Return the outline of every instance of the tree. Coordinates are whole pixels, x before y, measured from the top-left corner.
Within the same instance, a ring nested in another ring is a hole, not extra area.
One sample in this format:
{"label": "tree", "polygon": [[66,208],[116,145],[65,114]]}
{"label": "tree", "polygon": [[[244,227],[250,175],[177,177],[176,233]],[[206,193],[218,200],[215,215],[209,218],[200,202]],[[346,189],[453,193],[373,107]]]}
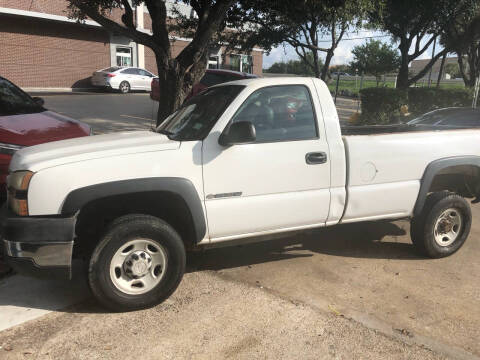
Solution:
{"label": "tree", "polygon": [[[331,0],[323,1],[313,0],[291,1],[265,0],[245,0],[236,10],[236,25],[251,24],[254,28],[249,37],[244,38],[243,47],[250,47],[257,44],[268,51],[274,47],[286,43],[292,46],[301,60],[312,70],[315,76],[325,80],[327,76],[330,63],[334,55],[335,50],[349,28],[359,27],[366,15],[372,0]],[[322,37],[325,33],[329,35],[330,46],[324,47]],[[321,66],[321,53],[325,54],[324,66]]]}
{"label": "tree", "polygon": [[[302,60],[298,59],[296,60],[290,60],[287,62],[277,62],[271,65],[271,67],[264,71],[268,73],[285,74],[290,74],[308,76],[315,76],[310,66],[309,68]],[[313,54],[310,53],[306,55],[311,59],[313,58]],[[320,66],[323,67],[321,60],[320,61]]]}
{"label": "tree", "polygon": [[405,89],[425,76],[436,61],[446,53],[449,49],[444,49],[437,53],[425,67],[417,75],[409,76],[409,63],[421,56],[433,43],[456,16],[467,8],[466,0],[459,0],[455,1],[447,0],[378,0],[375,11],[370,13],[370,22],[381,30],[389,32],[398,43],[398,48],[401,54],[401,60],[397,82],[397,87]]}
{"label": "tree", "polygon": [[[458,64],[458,73],[455,73],[455,76],[462,76],[464,82],[467,87],[473,87],[480,73],[480,50],[479,46],[480,34],[480,1],[476,0],[469,0],[465,2],[469,5],[464,12],[457,14],[456,18],[446,28],[443,33],[441,39],[442,44],[448,49],[457,54]],[[452,65],[448,63],[447,68]],[[450,71],[446,70],[447,74]]]}
{"label": "tree", "polygon": [[376,77],[377,85],[379,84],[381,75],[398,70],[400,63],[400,57],[397,50],[390,45],[377,40],[371,40],[363,45],[356,46],[352,51],[354,58],[351,66],[356,68],[362,74],[368,74]]}
{"label": "tree", "polygon": [[[154,52],[158,69],[160,92],[162,96],[159,106],[157,124],[178,108],[195,83],[202,77],[206,69],[208,47],[215,34],[222,31],[225,27],[227,14],[234,4],[235,0],[176,0],[191,6],[196,16],[182,28],[177,25],[184,24],[180,18],[177,23],[167,18],[167,8],[164,0],[69,0],[69,16],[81,21],[89,17],[110,32],[120,34],[148,47]],[[135,27],[133,7],[142,3],[146,5],[152,20],[152,34],[143,32]],[[190,32],[193,40],[175,57],[172,56],[171,41],[169,35],[172,30]],[[120,22],[114,21],[110,15],[112,11],[118,11],[122,13]]]}
{"label": "tree", "polygon": [[445,73],[450,75],[452,79],[453,78],[456,78],[462,75],[460,73],[460,68],[458,64],[452,63],[450,63],[445,66]]}

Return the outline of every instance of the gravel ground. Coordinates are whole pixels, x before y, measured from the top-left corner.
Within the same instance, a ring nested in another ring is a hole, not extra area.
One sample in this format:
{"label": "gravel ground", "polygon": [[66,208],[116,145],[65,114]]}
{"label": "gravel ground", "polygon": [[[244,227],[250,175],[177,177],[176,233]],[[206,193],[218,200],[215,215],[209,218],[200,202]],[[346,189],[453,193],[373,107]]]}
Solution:
{"label": "gravel ground", "polygon": [[178,291],[163,304],[148,310],[118,314],[105,313],[93,303],[85,303],[63,312],[53,313],[39,319],[0,333],[0,358],[4,360],[33,358],[38,359],[114,359],[134,358],[151,359],[249,359],[253,358],[274,359],[438,359],[446,358],[426,349],[384,336],[336,313],[327,313],[305,304],[281,298],[259,286],[250,286],[223,279],[213,272],[200,272],[187,274]]}

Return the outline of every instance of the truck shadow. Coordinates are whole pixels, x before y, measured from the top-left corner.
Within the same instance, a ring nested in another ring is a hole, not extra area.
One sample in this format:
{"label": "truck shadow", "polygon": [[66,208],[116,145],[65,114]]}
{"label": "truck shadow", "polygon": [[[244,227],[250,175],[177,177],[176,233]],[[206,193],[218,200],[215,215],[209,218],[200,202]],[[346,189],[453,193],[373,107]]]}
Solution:
{"label": "truck shadow", "polygon": [[310,257],[316,253],[333,256],[360,258],[383,259],[418,260],[424,259],[416,253],[414,248],[406,234],[408,229],[408,223],[374,222],[339,225],[331,228],[317,229],[303,233],[298,233],[292,236],[245,245],[213,249],[200,252],[189,253],[187,263],[189,271],[218,270],[295,258]]}

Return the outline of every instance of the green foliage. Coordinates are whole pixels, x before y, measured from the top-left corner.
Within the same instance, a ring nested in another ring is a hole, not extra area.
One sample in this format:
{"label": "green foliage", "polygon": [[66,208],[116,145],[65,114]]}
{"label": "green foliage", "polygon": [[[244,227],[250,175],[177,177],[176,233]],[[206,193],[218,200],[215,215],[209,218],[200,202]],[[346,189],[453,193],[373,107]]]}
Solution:
{"label": "green foliage", "polygon": [[458,63],[450,63],[445,66],[445,70],[444,71],[445,73],[450,75],[452,79],[453,78],[457,78],[461,76],[460,69]]}
{"label": "green foliage", "polygon": [[407,105],[408,101],[407,91],[389,88],[376,87],[374,88],[368,88],[360,90],[360,94],[362,102],[362,112],[359,124],[387,124],[397,122],[400,118],[401,115],[400,110],[403,105]]}
{"label": "green foliage", "polygon": [[409,88],[408,90],[385,88],[368,88],[360,90],[362,105],[362,112],[359,124],[389,124],[401,122],[407,120],[401,111],[402,105],[407,105],[410,116],[417,116],[439,108],[452,107],[463,107],[470,106],[472,101],[472,93],[467,89],[422,88]]}
{"label": "green foliage", "polygon": [[410,88],[408,92],[409,103],[408,103],[410,112],[415,115],[419,115],[438,108],[451,107],[460,107],[471,106],[472,102],[472,96],[470,91],[466,89],[444,89],[430,88],[424,87],[426,88]]}
{"label": "green foliage", "polygon": [[[272,66],[264,71],[268,73],[283,74],[291,74],[309,76],[315,76],[315,73],[311,67],[307,65],[304,61],[300,60],[291,60],[287,62],[277,62],[271,65]],[[319,59],[319,64],[320,68],[323,67],[321,59]],[[314,56],[310,54],[310,58]]]}
{"label": "green foliage", "polygon": [[[283,1],[277,0],[242,0],[228,19],[232,27],[246,30],[230,34],[237,39],[228,39],[229,43],[245,48],[255,46],[259,46],[268,51],[286,42],[293,47],[302,61],[312,68],[316,76],[325,80],[330,62],[339,43],[348,30],[362,26],[362,20],[366,19],[367,9],[373,8],[374,0],[322,0]],[[325,53],[325,66],[320,73],[318,61],[321,53]],[[331,43],[325,47],[321,40],[326,33]],[[245,24],[254,24],[255,32],[245,29]],[[307,57],[309,53],[313,54],[312,58]]]}
{"label": "green foliage", "polygon": [[451,23],[456,17],[467,9],[471,0],[400,0],[377,0],[376,9],[370,13],[370,24],[381,30],[390,33],[398,43],[398,47],[401,53],[401,63],[398,76],[397,87],[405,89],[426,75],[435,62],[449,50],[444,49],[437,53],[431,61],[417,74],[410,78],[408,71],[408,66],[410,62],[418,58],[427,51],[434,41]]}
{"label": "green foliage", "polygon": [[[460,65],[456,68],[459,70],[454,73],[456,77],[463,77],[466,87],[473,87],[476,79],[480,73],[480,49],[478,45],[478,40],[480,40],[480,0],[462,0],[468,5],[465,10],[457,15],[444,30],[441,35],[441,43],[444,47],[457,54]],[[447,67],[449,66],[454,64],[448,64]]]}
{"label": "green foliage", "polygon": [[377,85],[380,80],[380,76],[389,73],[396,71],[400,65],[400,57],[397,50],[393,48],[393,46],[377,40],[371,40],[363,45],[356,46],[352,51],[354,58],[351,67],[356,68],[360,74],[374,75],[377,79]]}

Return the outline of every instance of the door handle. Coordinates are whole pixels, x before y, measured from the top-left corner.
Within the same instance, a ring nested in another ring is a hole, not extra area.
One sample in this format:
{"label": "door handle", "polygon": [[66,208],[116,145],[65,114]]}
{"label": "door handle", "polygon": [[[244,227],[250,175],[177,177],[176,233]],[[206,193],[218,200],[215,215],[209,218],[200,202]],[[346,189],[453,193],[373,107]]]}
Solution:
{"label": "door handle", "polygon": [[321,164],[323,164],[327,162],[327,154],[324,152],[310,152],[312,153],[307,153],[305,157],[306,163],[310,165]]}

